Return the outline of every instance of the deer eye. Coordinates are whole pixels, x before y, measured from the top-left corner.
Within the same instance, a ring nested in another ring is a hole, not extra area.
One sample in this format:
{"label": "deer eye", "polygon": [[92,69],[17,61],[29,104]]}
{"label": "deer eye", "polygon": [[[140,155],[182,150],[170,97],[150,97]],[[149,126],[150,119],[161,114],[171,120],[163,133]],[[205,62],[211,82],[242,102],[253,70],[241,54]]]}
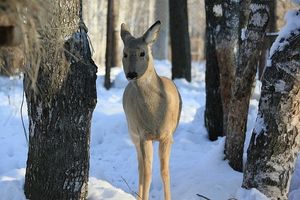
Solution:
{"label": "deer eye", "polygon": [[145,52],[141,52],[140,55],[140,57],[144,57],[145,56]]}
{"label": "deer eye", "polygon": [[123,53],[123,57],[126,58],[129,56],[124,52]]}

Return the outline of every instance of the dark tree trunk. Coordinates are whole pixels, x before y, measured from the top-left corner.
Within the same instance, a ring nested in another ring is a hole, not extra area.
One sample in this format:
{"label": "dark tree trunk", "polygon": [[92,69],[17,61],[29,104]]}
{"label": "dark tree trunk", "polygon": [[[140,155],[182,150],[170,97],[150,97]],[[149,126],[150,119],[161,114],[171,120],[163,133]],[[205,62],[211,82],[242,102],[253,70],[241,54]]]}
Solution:
{"label": "dark tree trunk", "polygon": [[107,26],[106,43],[105,62],[105,75],[104,86],[107,90],[108,89],[111,87],[110,75],[110,71],[113,66],[114,66],[115,62],[115,52],[117,47],[116,46],[116,36],[114,32],[115,28],[115,9],[114,5],[116,0],[108,0],[107,5],[107,21],[106,28]]}
{"label": "dark tree trunk", "polygon": [[270,14],[269,1],[265,0],[251,0],[250,13],[247,28],[245,31],[245,37],[241,42],[241,46],[239,56],[237,69],[236,69],[234,85],[232,87],[232,93],[228,116],[226,144],[225,149],[226,157],[229,161],[230,166],[237,171],[243,171],[243,152],[246,129],[248,111],[252,85],[255,77],[259,56],[264,39],[266,27],[267,26]]}
{"label": "dark tree trunk", "polygon": [[[44,53],[39,66],[31,70],[36,73],[36,80],[27,70],[24,79],[24,86],[28,108],[29,124],[29,148],[25,180],[25,186],[24,186],[26,198],[33,200],[74,199],[86,199],[89,167],[89,151],[91,119],[94,108],[96,104],[96,84],[95,86],[97,68],[92,60],[86,33],[84,29],[76,30],[74,27],[78,26],[80,13],[79,1],[69,1],[66,0],[57,2],[54,1],[50,3],[53,7],[46,21],[45,28],[41,27],[39,31],[41,47]],[[68,29],[60,29],[60,27],[71,27]],[[62,38],[70,38],[65,41]]]}
{"label": "dark tree trunk", "polygon": [[17,28],[19,27],[11,26],[1,26],[1,23],[0,26],[0,36],[1,34],[0,41],[0,46],[15,46],[20,44],[21,43],[21,39],[20,34],[21,36],[20,29]]}
{"label": "dark tree trunk", "polygon": [[121,58],[119,45],[120,41],[120,33],[119,13],[119,6],[120,0],[112,0],[114,1],[108,0],[113,4],[111,10],[112,11],[111,20],[113,32],[112,33],[113,38],[112,39],[112,47],[111,62],[111,66],[114,67],[121,66]]}
{"label": "dark tree trunk", "polygon": [[210,140],[216,140],[219,136],[223,136],[223,117],[222,104],[220,92],[220,82],[219,67],[217,59],[216,51],[215,38],[214,36],[216,27],[220,24],[220,18],[215,16],[213,11],[213,7],[221,3],[221,0],[211,1],[213,0],[205,0],[206,22],[206,69],[205,73],[206,93],[205,121],[205,125],[207,129]]}
{"label": "dark tree trunk", "polygon": [[237,67],[238,63],[240,48],[240,38],[242,30],[246,25],[247,21],[248,11],[250,0],[237,1],[235,0],[224,0],[220,6],[222,5],[222,12],[218,14],[216,6],[214,9],[214,13],[216,16],[220,15],[220,25],[215,31],[216,49],[217,57],[219,65],[220,73],[220,87],[222,103],[223,111],[223,123],[224,135],[226,135],[229,110],[229,106],[231,98],[232,88],[232,84],[234,83],[235,75],[235,71]]}
{"label": "dark tree trunk", "polygon": [[0,3],[0,75],[10,76],[20,74],[24,66],[24,54],[22,50],[23,33],[22,32],[19,20],[16,16],[20,16],[17,7],[19,6],[16,1],[2,0]]}
{"label": "dark tree trunk", "polygon": [[0,17],[0,47],[3,46],[13,46],[20,45],[22,41],[22,33],[20,25],[21,24],[16,18],[18,10],[17,5],[18,2],[6,0],[1,0],[0,5],[1,10]]}
{"label": "dark tree trunk", "polygon": [[187,0],[169,0],[170,27],[171,50],[172,60],[172,79],[179,78],[184,78],[190,82],[191,80],[191,55],[189,34],[188,25],[188,21]]}
{"label": "dark tree trunk", "polygon": [[[288,199],[287,195],[289,190],[289,184],[295,165],[295,161],[300,148],[300,111],[300,86],[299,82],[300,72],[300,36],[298,30],[298,35],[292,34],[289,37],[284,39],[289,43],[282,50],[276,51],[272,57],[272,65],[266,68],[263,78],[262,83],[261,100],[260,98],[258,115],[248,150],[248,157],[244,174],[243,187],[248,188],[256,188],[267,196],[274,200],[284,200]],[[298,10],[298,16],[300,13]]]}

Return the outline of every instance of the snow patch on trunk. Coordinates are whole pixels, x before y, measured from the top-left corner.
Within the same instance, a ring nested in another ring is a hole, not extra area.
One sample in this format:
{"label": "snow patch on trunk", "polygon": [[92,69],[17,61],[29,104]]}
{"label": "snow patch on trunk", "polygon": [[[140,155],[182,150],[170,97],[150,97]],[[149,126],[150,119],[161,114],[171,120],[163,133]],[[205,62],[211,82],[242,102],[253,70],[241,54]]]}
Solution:
{"label": "snow patch on trunk", "polygon": [[250,9],[252,12],[253,13],[254,13],[261,9],[267,9],[269,8],[265,5],[263,4],[259,4],[254,3],[250,4]]}
{"label": "snow patch on trunk", "polygon": [[300,10],[291,10],[286,13],[285,18],[286,23],[284,27],[282,28],[278,34],[278,36],[275,41],[272,45],[270,51],[270,57],[271,59],[275,51],[282,51],[286,45],[290,44],[289,43],[288,39],[292,37],[300,34]]}
{"label": "snow patch on trunk", "polygon": [[[37,107],[37,121],[41,121],[42,113],[43,109],[42,106],[42,102],[39,102],[39,103]],[[35,132],[35,130],[36,122],[35,122],[31,119],[30,118],[31,124],[31,128],[30,137],[33,137]]]}
{"label": "snow patch on trunk", "polygon": [[264,133],[266,130],[266,125],[265,127],[264,117],[260,114],[262,113],[258,113],[254,129],[257,134],[259,134],[263,131]]}
{"label": "snow patch on trunk", "polygon": [[277,80],[279,81],[276,81],[275,86],[275,92],[284,92],[286,84],[285,81],[281,80]]}
{"label": "snow patch on trunk", "polygon": [[257,27],[261,27],[259,26],[263,27],[261,26],[267,23],[266,22],[268,21],[268,16],[266,15],[262,15],[261,13],[257,12],[258,13],[254,13],[249,23],[249,24],[253,25]]}
{"label": "snow patch on trunk", "polygon": [[220,4],[216,4],[218,5],[214,5],[213,8],[214,15],[217,17],[222,17],[223,16],[223,12],[222,5]]}
{"label": "snow patch on trunk", "polygon": [[247,29],[243,28],[241,30],[241,39],[242,41],[246,39],[246,30]]}

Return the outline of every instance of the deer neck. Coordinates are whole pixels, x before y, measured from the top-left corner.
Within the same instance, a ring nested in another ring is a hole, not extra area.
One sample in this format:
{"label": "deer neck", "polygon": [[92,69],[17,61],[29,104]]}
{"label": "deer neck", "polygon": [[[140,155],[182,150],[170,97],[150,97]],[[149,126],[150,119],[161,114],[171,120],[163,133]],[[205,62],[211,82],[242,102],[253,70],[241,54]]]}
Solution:
{"label": "deer neck", "polygon": [[153,60],[152,58],[149,58],[149,61],[147,69],[145,73],[138,79],[133,82],[134,86],[137,90],[139,92],[143,94],[149,94],[155,92],[159,92],[159,91],[161,87],[161,82],[160,78],[157,74],[154,67]]}

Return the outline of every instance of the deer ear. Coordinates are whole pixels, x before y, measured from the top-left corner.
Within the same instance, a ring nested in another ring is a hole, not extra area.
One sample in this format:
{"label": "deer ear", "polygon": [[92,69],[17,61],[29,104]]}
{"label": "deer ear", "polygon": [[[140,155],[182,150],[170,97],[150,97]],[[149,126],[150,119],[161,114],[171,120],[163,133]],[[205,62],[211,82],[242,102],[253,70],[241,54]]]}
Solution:
{"label": "deer ear", "polygon": [[121,26],[121,37],[124,43],[131,37],[132,37],[131,33],[130,33],[128,28],[125,23],[122,23]]}
{"label": "deer ear", "polygon": [[148,44],[151,44],[155,42],[159,34],[161,22],[159,20],[157,21],[145,32],[143,36],[143,40]]}

